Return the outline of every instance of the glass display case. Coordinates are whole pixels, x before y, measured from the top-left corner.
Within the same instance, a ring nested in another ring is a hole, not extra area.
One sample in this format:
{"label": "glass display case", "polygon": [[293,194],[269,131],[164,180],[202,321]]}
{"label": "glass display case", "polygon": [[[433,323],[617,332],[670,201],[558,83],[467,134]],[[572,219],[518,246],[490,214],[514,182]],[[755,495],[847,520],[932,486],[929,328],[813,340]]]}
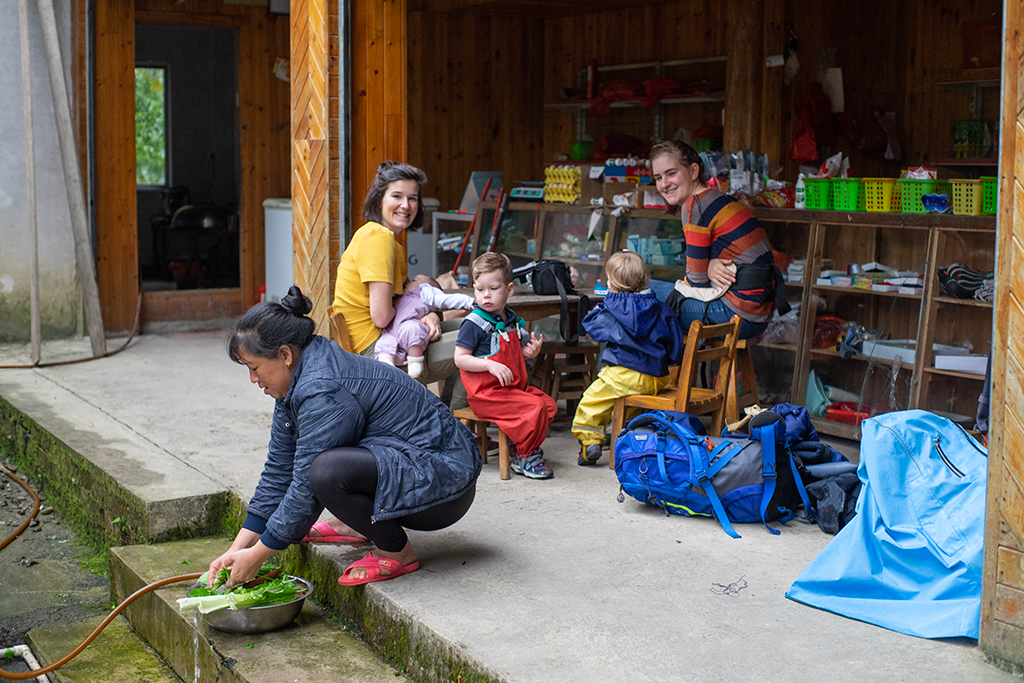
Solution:
{"label": "glass display case", "polygon": [[611,218],[601,210],[595,212],[585,207],[566,207],[558,211],[545,211],[540,258],[561,260],[577,271],[575,281],[577,290],[593,290],[600,279],[603,283],[605,261],[608,244],[607,239]]}

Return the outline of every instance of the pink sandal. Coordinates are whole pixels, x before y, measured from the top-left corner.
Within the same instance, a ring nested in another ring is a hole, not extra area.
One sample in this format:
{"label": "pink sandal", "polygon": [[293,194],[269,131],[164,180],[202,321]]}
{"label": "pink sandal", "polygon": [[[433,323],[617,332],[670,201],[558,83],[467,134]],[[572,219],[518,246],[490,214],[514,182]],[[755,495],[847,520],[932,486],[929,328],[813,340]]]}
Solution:
{"label": "pink sandal", "polygon": [[[413,562],[405,566],[396,560],[374,557],[370,552],[361,559],[355,562],[348,567],[338,579],[338,583],[343,586],[354,586],[391,579],[413,572],[421,567],[418,562]],[[349,574],[352,569],[357,567],[366,568],[367,572],[365,577],[357,579],[350,578]],[[389,570],[391,574],[381,574],[382,569]]]}
{"label": "pink sandal", "polygon": [[307,535],[301,541],[317,544],[329,544],[333,545],[344,544],[356,544],[369,542],[367,539],[361,537],[340,535],[325,521],[318,521],[312,526],[311,531],[316,531],[319,535],[315,536]]}

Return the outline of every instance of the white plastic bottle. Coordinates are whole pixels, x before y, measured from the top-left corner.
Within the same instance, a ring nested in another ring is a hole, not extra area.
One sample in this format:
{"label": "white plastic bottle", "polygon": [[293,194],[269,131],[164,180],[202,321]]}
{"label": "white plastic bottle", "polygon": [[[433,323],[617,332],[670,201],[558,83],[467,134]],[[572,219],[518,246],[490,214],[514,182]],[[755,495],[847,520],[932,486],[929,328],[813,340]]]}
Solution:
{"label": "white plastic bottle", "polygon": [[795,186],[795,199],[794,208],[799,209],[806,209],[806,200],[804,178],[804,174],[798,174],[798,179]]}

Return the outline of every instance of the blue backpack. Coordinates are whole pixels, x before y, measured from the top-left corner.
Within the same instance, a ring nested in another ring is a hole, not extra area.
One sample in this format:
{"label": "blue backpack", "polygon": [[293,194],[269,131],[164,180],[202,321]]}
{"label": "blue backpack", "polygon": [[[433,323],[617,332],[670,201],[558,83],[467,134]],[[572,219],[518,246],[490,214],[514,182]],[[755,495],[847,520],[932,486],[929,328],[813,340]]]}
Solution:
{"label": "blue backpack", "polygon": [[740,538],[733,528],[732,522],[762,522],[774,535],[780,532],[768,526],[768,521],[779,520],[784,524],[795,515],[793,510],[802,503],[807,509],[808,499],[794,461],[784,443],[784,424],[777,414],[765,411],[751,421],[751,437],[735,438],[714,438],[700,435],[681,421],[661,412],[645,413],[633,419],[618,435],[615,445],[615,468],[621,489],[619,501],[624,501],[623,492],[644,503],[659,507],[669,514],[716,517],[728,535]]}

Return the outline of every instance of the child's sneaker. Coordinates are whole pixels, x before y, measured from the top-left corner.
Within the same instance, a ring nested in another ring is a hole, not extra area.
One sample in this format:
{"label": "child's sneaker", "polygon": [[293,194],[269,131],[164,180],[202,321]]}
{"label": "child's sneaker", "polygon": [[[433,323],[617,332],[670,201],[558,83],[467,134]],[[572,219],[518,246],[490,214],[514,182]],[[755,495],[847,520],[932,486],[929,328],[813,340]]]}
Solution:
{"label": "child's sneaker", "polygon": [[602,448],[601,444],[591,444],[581,448],[578,458],[578,465],[585,466],[596,465],[602,454]]}
{"label": "child's sneaker", "polygon": [[512,458],[510,464],[512,471],[516,473],[532,479],[547,479],[553,477],[553,472],[546,464],[538,449],[533,451],[529,456],[519,456]]}

